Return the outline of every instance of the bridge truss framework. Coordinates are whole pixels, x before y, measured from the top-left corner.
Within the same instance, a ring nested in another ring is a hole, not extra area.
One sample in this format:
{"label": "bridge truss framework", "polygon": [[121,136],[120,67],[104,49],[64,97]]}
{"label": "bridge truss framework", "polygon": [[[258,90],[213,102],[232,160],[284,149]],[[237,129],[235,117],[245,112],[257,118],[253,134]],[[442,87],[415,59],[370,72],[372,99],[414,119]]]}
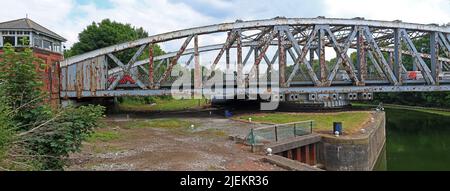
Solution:
{"label": "bridge truss framework", "polygon": [[[193,74],[191,92],[201,92],[207,96],[210,92],[203,87],[212,76],[211,71],[219,71],[231,68],[234,74],[232,87],[223,85],[226,92],[251,92],[251,79],[275,73],[277,77],[269,82],[276,81],[279,85],[276,99],[294,101],[302,100],[317,101],[332,101],[364,99],[372,99],[372,93],[379,92],[446,91],[450,91],[450,26],[427,25],[410,23],[366,20],[361,18],[351,19],[333,19],[320,17],[307,19],[303,18],[276,18],[267,20],[243,21],[206,26],[166,33],[93,51],[66,59],[60,65],[61,97],[67,99],[78,99],[88,97],[144,96],[170,94],[170,85],[177,79],[171,75],[176,67],[190,68]],[[154,55],[153,44],[169,42],[180,42],[178,50],[160,55]],[[198,42],[200,37],[226,34],[226,38],[222,43],[202,45]],[[120,53],[129,50],[135,51],[134,56],[126,62],[118,58]],[[337,57],[332,62],[325,60],[330,51]],[[426,43],[425,48],[417,49],[418,39]],[[203,54],[210,54],[204,58],[211,60],[200,62]],[[181,57],[186,58],[186,65],[181,64]],[[350,56],[351,52],[356,52],[356,59]],[[256,80],[256,87],[263,85]],[[142,58],[145,51],[148,57]]]}

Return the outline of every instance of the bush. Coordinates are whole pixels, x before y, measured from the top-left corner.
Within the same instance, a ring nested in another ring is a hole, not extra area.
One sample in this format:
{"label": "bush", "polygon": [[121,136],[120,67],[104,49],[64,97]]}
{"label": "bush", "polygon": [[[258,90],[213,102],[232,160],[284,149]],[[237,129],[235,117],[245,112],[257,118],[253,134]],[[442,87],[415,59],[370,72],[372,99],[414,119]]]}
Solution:
{"label": "bush", "polygon": [[41,170],[59,170],[63,169],[66,157],[71,153],[79,151],[82,143],[93,131],[104,112],[104,108],[100,106],[85,106],[77,108],[51,109],[44,101],[45,94],[41,88],[42,83],[37,73],[36,68],[41,66],[41,61],[34,57],[30,48],[17,53],[11,45],[7,44],[3,47],[4,53],[0,55],[0,169]]}
{"label": "bush", "polygon": [[65,162],[65,158],[71,153],[79,151],[83,141],[86,140],[98,125],[98,120],[103,117],[104,107],[90,105],[88,106],[82,106],[78,108],[67,108],[62,111],[53,118],[48,120],[54,120],[31,132],[29,131],[24,133],[20,138],[25,142],[25,146],[29,152],[28,155],[33,156],[34,163],[38,164],[38,169],[44,169],[59,170],[63,169]]}
{"label": "bush", "polygon": [[12,137],[12,132],[10,118],[9,120],[8,114],[11,111],[6,106],[4,103],[0,102],[0,163],[4,156],[9,144],[10,144]]}

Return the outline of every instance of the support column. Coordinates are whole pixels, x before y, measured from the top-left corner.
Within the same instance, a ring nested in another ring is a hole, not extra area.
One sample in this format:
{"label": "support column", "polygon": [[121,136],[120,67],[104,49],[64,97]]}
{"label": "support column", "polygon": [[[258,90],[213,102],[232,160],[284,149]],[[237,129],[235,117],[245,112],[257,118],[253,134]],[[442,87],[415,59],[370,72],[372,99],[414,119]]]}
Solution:
{"label": "support column", "polygon": [[286,49],[283,43],[283,31],[280,30],[278,33],[278,40],[279,58],[279,81],[280,87],[287,87],[286,80],[286,74],[285,76],[286,68]]}
{"label": "support column", "polygon": [[359,79],[362,83],[363,86],[364,84],[364,83],[367,78],[368,71],[367,70],[366,54],[365,50],[364,39],[364,33],[363,28],[359,28],[358,30],[357,43],[357,63],[358,75]]}
{"label": "support column", "polygon": [[[225,51],[226,57],[226,68],[227,70],[230,69],[230,50],[228,47]],[[228,36],[232,35],[231,34],[231,32],[228,32]]]}
{"label": "support column", "polygon": [[[202,88],[202,74],[200,62],[199,57],[199,53],[198,46],[199,48],[198,41],[198,36],[197,34],[194,38],[194,89],[197,90],[201,90]],[[202,96],[201,92],[196,91],[194,94],[194,99],[201,99],[202,97]]]}
{"label": "support column", "polygon": [[155,44],[151,43],[149,45],[149,89],[153,89],[154,87],[154,51],[153,47],[154,45]]}
{"label": "support column", "polygon": [[309,146],[307,145],[303,147],[305,148],[305,163],[308,164],[310,163],[310,153]]}
{"label": "support column", "polygon": [[[319,51],[318,49],[319,56],[320,74],[320,78],[322,83],[325,83],[327,79],[327,67],[325,57],[325,33],[324,29],[320,29],[319,32],[319,38],[318,45]],[[313,64],[313,61],[315,60],[310,60],[311,64]]]}
{"label": "support column", "polygon": [[237,95],[237,99],[245,99],[245,85],[243,73],[243,66],[242,47],[242,42],[240,32],[238,32],[236,41],[237,45],[237,70],[237,78],[236,76],[237,82],[238,91]]}
{"label": "support column", "polygon": [[311,162],[308,164],[312,165],[315,165],[316,163],[316,144],[311,144],[310,147],[310,158]]}
{"label": "support column", "polygon": [[301,152],[301,150],[302,149],[298,148],[296,150],[296,160],[300,162],[301,162],[302,157]]}
{"label": "support column", "polygon": [[[256,81],[257,85],[256,86],[259,90],[259,81],[260,69],[259,65],[261,64],[256,64],[259,54],[259,49],[260,48],[256,47],[254,52],[255,62],[254,61],[255,65],[255,69]],[[258,93],[257,91],[257,97],[258,95],[259,91]]]}
{"label": "support column", "polygon": [[394,54],[393,71],[395,76],[397,77],[399,85],[400,84],[402,84],[402,78],[401,73],[402,69],[401,68],[402,64],[402,60],[401,41],[401,33],[399,29],[395,29],[394,32]]}
{"label": "support column", "polygon": [[431,73],[433,78],[435,79],[436,85],[439,85],[439,78],[441,65],[438,59],[439,55],[439,37],[437,32],[432,32],[430,35],[430,53],[431,59],[430,57],[431,63]]}
{"label": "support column", "polygon": [[287,158],[292,160],[293,158],[292,150],[288,150],[287,153]]}

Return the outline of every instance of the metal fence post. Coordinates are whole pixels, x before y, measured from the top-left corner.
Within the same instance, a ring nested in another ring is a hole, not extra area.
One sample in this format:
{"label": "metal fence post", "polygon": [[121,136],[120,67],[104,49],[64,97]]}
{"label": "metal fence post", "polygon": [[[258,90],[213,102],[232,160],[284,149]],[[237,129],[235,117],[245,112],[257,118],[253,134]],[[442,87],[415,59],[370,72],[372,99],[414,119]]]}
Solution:
{"label": "metal fence post", "polygon": [[251,141],[252,145],[255,145],[256,143],[254,132],[254,130],[252,127],[251,132],[251,138],[252,136]]}
{"label": "metal fence post", "polygon": [[310,121],[310,133],[312,133],[313,121]]}
{"label": "metal fence post", "polygon": [[294,124],[294,137],[296,137],[296,124]]}
{"label": "metal fence post", "polygon": [[276,125],[275,128],[275,141],[278,142],[278,129]]}

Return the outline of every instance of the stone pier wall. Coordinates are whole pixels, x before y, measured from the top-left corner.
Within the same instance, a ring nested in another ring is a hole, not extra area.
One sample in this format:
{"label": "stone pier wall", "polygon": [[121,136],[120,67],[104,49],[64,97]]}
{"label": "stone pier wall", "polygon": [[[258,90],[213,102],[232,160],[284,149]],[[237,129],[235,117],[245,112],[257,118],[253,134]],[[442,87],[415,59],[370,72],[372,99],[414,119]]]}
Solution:
{"label": "stone pier wall", "polygon": [[379,156],[385,144],[386,139],[385,126],[386,121],[384,112],[375,112],[372,114],[373,120],[365,127],[366,133],[351,138],[339,137],[335,137],[331,135],[323,135],[322,140],[318,145],[318,162],[324,165],[327,171],[372,171]]}

